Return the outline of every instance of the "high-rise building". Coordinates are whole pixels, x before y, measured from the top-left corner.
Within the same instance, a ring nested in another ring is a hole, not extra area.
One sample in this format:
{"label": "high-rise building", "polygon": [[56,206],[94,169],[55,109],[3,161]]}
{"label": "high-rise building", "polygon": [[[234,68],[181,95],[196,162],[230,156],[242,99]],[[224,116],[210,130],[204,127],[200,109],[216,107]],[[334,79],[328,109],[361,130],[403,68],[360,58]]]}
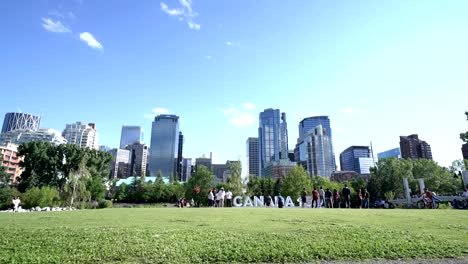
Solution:
{"label": "high-rise building", "polygon": [[331,146],[331,140],[328,134],[328,130],[321,125],[318,125],[307,133],[303,135],[303,137],[299,139],[295,149],[295,158],[296,162],[303,166],[310,176],[320,176],[329,178],[335,169],[334,159]]}
{"label": "high-rise building", "polygon": [[248,176],[258,176],[259,174],[259,149],[258,138],[256,137],[249,137],[247,140],[246,144],[246,148],[247,168]]}
{"label": "high-rise building", "polygon": [[341,171],[354,171],[360,174],[370,174],[370,168],[376,165],[375,164],[371,154],[371,150],[369,146],[352,146],[344,150],[340,155],[340,163]]}
{"label": "high-rise building", "polygon": [[182,169],[183,163],[182,165],[183,155],[183,149],[184,137],[181,131],[179,131],[179,132],[178,151],[176,163],[176,169],[177,173],[176,173],[178,181],[182,181]]}
{"label": "high-rise building", "polygon": [[274,180],[279,179],[286,177],[293,168],[297,165],[296,162],[292,162],[288,159],[280,159],[282,160],[273,161],[269,163],[268,163],[266,167],[262,169],[262,177],[266,177],[274,179]]}
{"label": "high-rise building", "polygon": [[466,143],[462,145],[462,152],[463,158],[464,160],[468,160],[468,143]]}
{"label": "high-rise building", "polygon": [[110,166],[110,179],[114,179],[118,178],[120,179],[129,177],[131,174],[129,170],[130,156],[130,152],[129,150],[119,149],[113,149],[108,152],[115,158],[111,161]]}
{"label": "high-rise building", "polygon": [[430,145],[426,142],[419,139],[417,134],[406,136],[400,136],[400,146],[402,158],[407,159],[407,158],[412,159],[428,159],[432,160],[432,154]]}
{"label": "high-rise building", "polygon": [[205,166],[208,170],[212,171],[212,154],[210,151],[210,157],[208,158],[204,155],[201,156],[203,157],[197,158],[195,160],[195,167],[197,170],[197,167],[201,165]]}
{"label": "high-rise building", "polygon": [[65,128],[62,133],[62,135],[68,142],[68,144],[72,144],[77,145],[83,148],[87,148],[99,150],[98,139],[98,133],[96,129],[96,124],[92,123],[77,122],[72,124],[67,124]]}
{"label": "high-rise building", "polygon": [[304,136],[308,134],[310,130],[314,129],[315,128],[320,124],[325,131],[329,139],[329,143],[328,147],[331,149],[328,152],[333,156],[332,159],[334,171],[336,168],[335,156],[334,152],[333,143],[332,131],[330,123],[330,120],[328,116],[315,116],[311,117],[308,117],[299,122],[299,140]]}
{"label": "high-rise building", "polygon": [[393,158],[401,158],[401,154],[399,146],[398,148],[391,149],[377,154],[378,159]]}
{"label": "high-rise building", "polygon": [[108,146],[104,145],[99,145],[99,150],[102,151],[107,152],[111,150],[112,148]]}
{"label": "high-rise building", "polygon": [[123,127],[122,125],[120,144],[120,148],[123,149],[128,145],[132,144],[136,142],[140,142],[144,141],[143,137],[144,135],[141,126],[130,126],[124,125]]}
{"label": "high-rise building", "polygon": [[182,163],[182,177],[181,181],[184,182],[188,182],[191,177],[192,169],[192,159],[190,158],[183,158]]}
{"label": "high-rise building", "polygon": [[130,158],[129,163],[129,176],[141,176],[145,175],[146,177],[146,172],[148,156],[148,146],[146,145],[142,142],[135,142],[131,144],[127,144],[125,149],[129,151]]}
{"label": "high-rise building", "polygon": [[149,162],[151,176],[156,176],[160,170],[164,178],[174,176],[177,174],[176,168],[179,142],[179,117],[175,115],[157,115],[152,124],[150,152],[150,164]]}
{"label": "high-rise building", "polygon": [[66,144],[67,140],[63,137],[62,137],[61,133],[53,129],[38,129],[37,131],[27,130],[12,130],[5,133],[0,133],[0,145],[5,145],[9,143],[20,145],[24,143],[36,141],[43,142],[49,142],[55,144],[55,145]]}
{"label": "high-rise building", "polygon": [[5,116],[1,133],[5,133],[9,131],[16,130],[25,130],[36,131],[39,129],[40,125],[40,116],[22,113],[16,113],[10,112],[12,113],[6,113]]}
{"label": "high-rise building", "polygon": [[0,166],[2,166],[6,167],[6,171],[10,176],[10,180],[6,184],[10,183],[15,184],[20,176],[22,172],[22,170],[19,164],[23,159],[25,157],[19,157],[18,154],[18,145],[10,143],[9,143],[5,145],[0,145]]}
{"label": "high-rise building", "polygon": [[285,113],[280,114],[280,110],[269,108],[260,113],[259,118],[258,140],[259,150],[259,176],[262,176],[262,170],[268,163],[282,159],[288,159],[288,149],[287,134],[288,136],[286,117]]}

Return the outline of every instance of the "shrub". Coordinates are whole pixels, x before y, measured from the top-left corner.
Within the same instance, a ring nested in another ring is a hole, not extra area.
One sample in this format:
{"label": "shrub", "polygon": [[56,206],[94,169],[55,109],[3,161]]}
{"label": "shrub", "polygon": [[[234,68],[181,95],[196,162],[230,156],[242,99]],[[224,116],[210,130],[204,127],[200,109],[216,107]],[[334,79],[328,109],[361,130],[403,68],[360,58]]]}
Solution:
{"label": "shrub", "polygon": [[4,189],[0,189],[0,210],[4,210],[11,209],[12,207],[12,201],[15,197],[19,197],[20,196],[20,192],[15,188],[2,188]]}
{"label": "shrub", "polygon": [[111,200],[107,200],[101,199],[98,201],[98,204],[99,208],[112,208],[113,206],[113,204]]}
{"label": "shrub", "polygon": [[38,206],[41,207],[52,207],[58,204],[60,200],[58,191],[52,187],[46,186],[41,188],[35,187],[26,191],[23,195],[23,199],[22,204],[24,208],[30,208]]}

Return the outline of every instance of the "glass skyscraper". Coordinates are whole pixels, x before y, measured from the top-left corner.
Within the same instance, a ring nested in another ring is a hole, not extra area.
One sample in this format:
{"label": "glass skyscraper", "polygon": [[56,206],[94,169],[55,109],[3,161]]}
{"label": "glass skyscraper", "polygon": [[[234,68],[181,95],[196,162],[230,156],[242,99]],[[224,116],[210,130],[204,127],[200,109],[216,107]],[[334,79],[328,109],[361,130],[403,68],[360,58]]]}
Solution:
{"label": "glass skyscraper", "polygon": [[299,122],[299,140],[305,136],[310,131],[315,128],[319,125],[321,125],[329,139],[329,150],[326,151],[329,153],[331,153],[332,157],[333,166],[334,170],[336,168],[335,157],[333,146],[332,133],[330,122],[330,120],[328,116],[315,116],[311,117],[308,117]]}
{"label": "glass skyscraper", "polygon": [[169,177],[172,175],[177,176],[177,160],[179,144],[179,117],[175,115],[157,115],[152,124],[150,152],[150,160],[149,164],[151,176],[157,176],[159,170],[162,172],[163,177]]}
{"label": "glass skyscraper", "polygon": [[143,132],[141,126],[124,126],[126,125],[122,126],[120,144],[120,149],[125,149],[126,146],[137,142],[141,142],[144,140],[143,137]]}
{"label": "glass skyscraper", "polygon": [[13,113],[6,113],[5,116],[3,124],[1,133],[5,133],[9,131],[16,130],[25,130],[36,131],[39,129],[40,125],[40,116],[22,113],[15,113],[11,112]]}
{"label": "glass skyscraper", "polygon": [[288,158],[288,147],[286,114],[279,111],[281,110],[269,108],[260,113],[259,118],[258,140],[259,152],[259,176],[262,176],[261,170],[267,166],[270,162]]}
{"label": "glass skyscraper", "polygon": [[340,166],[342,171],[354,171],[359,174],[370,174],[370,167],[376,166],[375,165],[371,154],[371,150],[369,146],[352,146],[344,150],[340,155]]}

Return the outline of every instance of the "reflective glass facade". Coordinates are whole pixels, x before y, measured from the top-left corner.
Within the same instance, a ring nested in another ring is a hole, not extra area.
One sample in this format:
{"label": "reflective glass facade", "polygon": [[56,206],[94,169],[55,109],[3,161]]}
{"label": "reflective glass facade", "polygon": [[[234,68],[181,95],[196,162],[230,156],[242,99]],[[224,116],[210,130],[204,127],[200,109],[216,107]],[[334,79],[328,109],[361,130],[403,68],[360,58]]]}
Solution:
{"label": "reflective glass facade", "polygon": [[377,154],[378,159],[382,159],[394,157],[397,158],[401,158],[401,155],[400,148],[395,148]]}
{"label": "reflective glass facade", "polygon": [[330,142],[329,147],[330,149],[326,152],[331,153],[332,156],[333,168],[336,168],[335,157],[333,146],[332,133],[330,122],[330,120],[328,116],[313,116],[315,117],[310,117],[306,118],[299,122],[299,140],[305,135],[307,135],[310,131],[311,130],[315,128],[319,125],[321,125],[324,130],[325,130]]}
{"label": "reflective glass facade", "polygon": [[246,150],[247,166],[248,176],[253,175],[258,176],[259,174],[259,147],[258,138],[254,137],[249,137],[246,143]]}
{"label": "reflective glass facade", "polygon": [[178,151],[179,131],[179,117],[175,115],[160,115],[155,117],[155,119],[152,124],[150,152],[150,172],[151,176],[157,176],[159,170],[161,170],[163,177],[169,177],[172,175],[176,175],[176,164]]}
{"label": "reflective glass facade", "polygon": [[258,140],[259,148],[259,176],[262,176],[261,170],[272,161],[276,161],[282,159],[288,159],[287,125],[285,112],[280,115],[280,110],[269,108],[260,113],[259,118]]}
{"label": "reflective glass facade", "polygon": [[136,142],[144,142],[143,133],[141,126],[122,126],[121,137],[120,144],[120,148],[123,149],[128,145],[132,144]]}
{"label": "reflective glass facade", "polygon": [[1,132],[4,133],[14,130],[27,130],[36,131],[39,129],[40,125],[40,116],[30,115],[32,114],[18,113],[6,113],[5,116]]}
{"label": "reflective glass facade", "polygon": [[369,146],[352,146],[344,150],[340,155],[340,165],[342,171],[354,171],[360,174],[369,174],[370,167],[374,166],[373,160],[371,155],[371,151]]}

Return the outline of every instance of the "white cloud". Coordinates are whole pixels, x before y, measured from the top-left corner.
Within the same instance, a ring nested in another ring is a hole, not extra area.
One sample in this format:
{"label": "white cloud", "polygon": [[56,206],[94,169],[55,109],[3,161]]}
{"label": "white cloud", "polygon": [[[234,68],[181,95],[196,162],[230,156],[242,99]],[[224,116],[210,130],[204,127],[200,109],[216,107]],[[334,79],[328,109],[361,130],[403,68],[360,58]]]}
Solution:
{"label": "white cloud", "polygon": [[85,42],[92,48],[102,50],[103,48],[103,47],[94,37],[91,33],[87,32],[84,32],[80,34],[80,39]]}
{"label": "white cloud", "polygon": [[233,45],[233,43],[229,41],[225,43],[228,45],[231,46]]}
{"label": "white cloud", "polygon": [[167,4],[163,2],[160,3],[160,8],[162,11],[170,16],[174,16],[178,17],[180,21],[186,21],[189,28],[192,29],[196,30],[200,30],[201,26],[201,25],[195,22],[194,18],[198,16],[198,13],[194,12],[192,8],[192,1],[190,0],[179,0],[180,7],[176,8],[169,8]]}
{"label": "white cloud", "polygon": [[155,108],[153,109],[152,110],[152,111],[155,115],[160,114],[168,114],[169,112],[169,110],[164,108]]}
{"label": "white cloud", "polygon": [[43,23],[42,24],[43,28],[48,31],[50,32],[59,33],[71,33],[72,31],[67,27],[62,24],[59,20],[55,21],[49,18],[42,18]]}
{"label": "white cloud", "polygon": [[161,2],[160,5],[161,10],[171,16],[178,16],[183,14],[183,10],[181,9],[169,9],[169,8],[165,3]]}
{"label": "white cloud", "polygon": [[239,47],[240,46],[240,42],[236,41],[238,42],[234,42],[228,41],[227,40],[226,45],[234,47]]}
{"label": "white cloud", "polygon": [[242,104],[242,106],[245,110],[246,109],[252,110],[256,108],[256,105],[254,103],[246,102]]}
{"label": "white cloud", "polygon": [[207,56],[206,54],[205,59],[210,60],[212,59],[212,56],[208,55]]}
{"label": "white cloud", "polygon": [[250,113],[243,111],[241,111],[233,107],[230,107],[230,108],[222,110],[223,114],[229,118],[229,122],[235,126],[239,126],[237,127],[249,125],[255,122],[255,116]]}

